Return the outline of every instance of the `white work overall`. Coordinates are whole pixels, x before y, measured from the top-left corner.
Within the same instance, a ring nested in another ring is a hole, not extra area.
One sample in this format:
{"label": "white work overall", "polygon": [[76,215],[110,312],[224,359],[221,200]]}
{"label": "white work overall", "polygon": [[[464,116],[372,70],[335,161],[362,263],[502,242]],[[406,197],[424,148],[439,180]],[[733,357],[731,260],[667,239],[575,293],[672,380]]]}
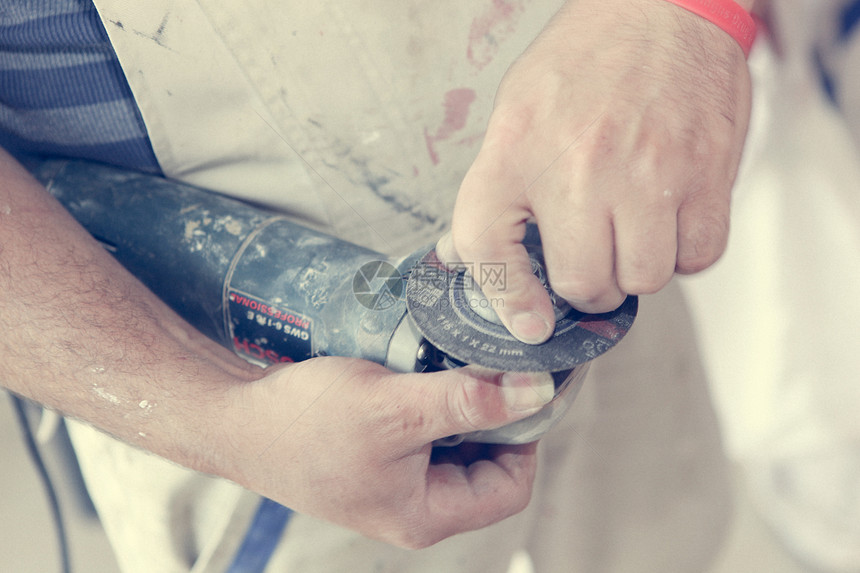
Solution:
{"label": "white work overall", "polygon": [[[435,240],[446,229],[459,183],[478,150],[498,84],[505,70],[558,8],[560,1],[478,0],[311,2],[149,0],[132,4],[117,0],[95,0],[143,115],[156,155],[167,176],[272,206],[331,234],[395,255]],[[539,475],[532,503],[524,513],[481,531],[460,535],[421,552],[400,550],[306,516],[294,516],[266,571],[289,572],[505,573],[514,550],[528,549],[538,571],[631,572],[702,571],[721,540],[728,513],[729,495],[720,443],[685,311],[675,287],[643,301],[638,325],[621,346],[595,365],[575,406],[542,446]],[[200,475],[123,445],[80,425],[73,428],[73,437],[96,504],[125,572],[222,572],[239,546],[259,497],[223,480]]]}

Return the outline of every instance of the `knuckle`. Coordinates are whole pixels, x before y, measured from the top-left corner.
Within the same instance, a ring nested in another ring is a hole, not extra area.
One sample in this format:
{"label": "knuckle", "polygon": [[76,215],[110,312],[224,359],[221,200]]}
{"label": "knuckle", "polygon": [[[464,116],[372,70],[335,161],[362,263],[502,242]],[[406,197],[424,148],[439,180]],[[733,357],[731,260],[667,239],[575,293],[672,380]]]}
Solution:
{"label": "knuckle", "polygon": [[642,196],[648,203],[661,204],[664,199],[664,188],[655,184],[666,178],[666,172],[665,157],[667,153],[667,146],[664,142],[650,141],[639,146],[634,153],[627,157],[624,172],[627,176],[629,186],[636,189],[638,195]]}
{"label": "knuckle", "polygon": [[434,534],[429,532],[421,532],[410,536],[409,536],[405,543],[404,548],[412,550],[416,550],[425,549],[434,545],[451,535],[440,534],[438,533]]}
{"label": "knuckle", "polygon": [[428,516],[428,509],[424,503],[416,502],[409,510],[400,513],[390,529],[386,541],[401,548],[411,550],[426,549],[453,535],[461,532],[461,522],[447,519],[439,519],[433,516]]}
{"label": "knuckle", "polygon": [[462,259],[454,262],[461,263],[474,260],[478,255],[478,251],[483,244],[482,237],[475,231],[480,227],[473,224],[463,224],[455,218],[452,228],[452,242],[454,250]]}
{"label": "knuckle", "polygon": [[422,549],[430,546],[445,538],[435,529],[439,529],[433,519],[428,519],[427,507],[423,486],[418,485],[404,495],[398,495],[397,491],[386,491],[387,495],[373,500],[374,509],[364,516],[365,526],[364,531],[371,537],[404,549]]}
{"label": "knuckle", "polygon": [[485,209],[481,211],[475,209],[465,214],[456,208],[452,222],[452,242],[454,250],[461,258],[459,262],[469,264],[479,262],[499,262],[501,249],[500,245],[504,244],[506,229],[506,225],[493,225],[488,227],[486,223],[480,222],[479,218],[486,216],[489,205],[479,205]]}
{"label": "knuckle", "polygon": [[615,288],[602,293],[603,294],[584,297],[570,295],[563,297],[568,303],[576,309],[582,312],[594,314],[598,314],[612,311],[619,307],[625,300],[626,294]]}
{"label": "knuckle", "polygon": [[390,544],[403,549],[412,550],[423,549],[430,546],[436,541],[428,531],[426,526],[418,519],[414,518],[409,515],[402,515],[384,525],[384,532],[377,537]]}
{"label": "knuckle", "polygon": [[607,294],[610,289],[596,281],[585,280],[574,277],[565,276],[553,280],[551,284],[553,292],[564,299],[570,301],[591,304],[599,303]]}
{"label": "knuckle", "polygon": [[617,277],[618,287],[622,292],[635,295],[654,294],[666,285],[671,279],[674,272],[676,263],[674,249],[670,255],[662,256],[650,256],[646,253],[638,256],[622,265],[617,269]]}
{"label": "knuckle", "polygon": [[499,104],[494,111],[488,128],[487,137],[492,144],[500,149],[515,148],[522,144],[523,140],[531,133],[535,124],[535,113],[530,105],[522,105]]}
{"label": "knuckle", "polygon": [[528,487],[511,496],[510,501],[510,512],[508,516],[515,515],[525,510],[532,498],[532,488]]}
{"label": "knuckle", "polygon": [[416,550],[425,549],[441,541],[445,537],[440,535],[434,535],[419,525],[410,525],[410,526],[402,528],[390,542],[395,545],[403,549],[412,550]]}
{"label": "knuckle", "polygon": [[484,419],[482,404],[488,400],[488,394],[479,380],[469,379],[462,383],[449,386],[446,403],[448,416],[454,425],[468,431],[483,429]]}
{"label": "knuckle", "polygon": [[669,281],[672,276],[665,276],[662,272],[652,271],[642,271],[644,272],[619,277],[619,287],[621,291],[633,295],[639,295],[654,294],[664,287]]}
{"label": "knuckle", "polygon": [[682,225],[679,235],[679,249],[676,266],[679,273],[696,273],[709,267],[717,261],[725,250],[729,231],[729,220],[728,215],[711,213]]}

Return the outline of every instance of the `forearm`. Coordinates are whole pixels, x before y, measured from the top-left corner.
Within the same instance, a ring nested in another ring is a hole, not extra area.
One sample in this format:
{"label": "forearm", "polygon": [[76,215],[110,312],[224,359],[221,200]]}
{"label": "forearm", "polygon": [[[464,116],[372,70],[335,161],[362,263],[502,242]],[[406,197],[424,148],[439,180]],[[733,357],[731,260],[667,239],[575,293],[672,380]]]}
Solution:
{"label": "forearm", "polygon": [[209,445],[228,401],[225,397],[235,385],[257,378],[263,373],[193,330],[121,267],[17,163],[0,150],[0,293],[0,353],[0,383],[17,393],[88,422],[129,443],[140,446],[193,468],[211,472],[218,456]]}

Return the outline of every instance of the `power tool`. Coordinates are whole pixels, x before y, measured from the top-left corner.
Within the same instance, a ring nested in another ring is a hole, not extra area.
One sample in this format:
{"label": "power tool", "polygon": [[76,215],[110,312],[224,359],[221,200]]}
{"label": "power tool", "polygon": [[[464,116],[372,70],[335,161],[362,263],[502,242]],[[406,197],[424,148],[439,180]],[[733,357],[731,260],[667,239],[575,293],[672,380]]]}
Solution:
{"label": "power tool", "polygon": [[464,441],[507,444],[529,443],[541,437],[566,411],[579,389],[590,361],[615,346],[631,328],[639,304],[632,295],[614,312],[595,315],[580,313],[553,295],[544,269],[537,226],[530,226],[524,241],[534,270],[554,299],[557,322],[553,336],[543,344],[529,346],[508,333],[480,288],[483,280],[505,281],[503,264],[445,266],[431,247],[394,259],[294,222],[286,216],[206,190],[161,177],[79,160],[48,160],[27,165],[53,196],[125,267],[173,309],[204,334],[248,360],[263,366],[329,355],[363,358],[401,372],[423,372],[474,364],[495,370],[552,373],[556,396],[537,414],[501,428],[445,438],[436,445],[452,446]]}

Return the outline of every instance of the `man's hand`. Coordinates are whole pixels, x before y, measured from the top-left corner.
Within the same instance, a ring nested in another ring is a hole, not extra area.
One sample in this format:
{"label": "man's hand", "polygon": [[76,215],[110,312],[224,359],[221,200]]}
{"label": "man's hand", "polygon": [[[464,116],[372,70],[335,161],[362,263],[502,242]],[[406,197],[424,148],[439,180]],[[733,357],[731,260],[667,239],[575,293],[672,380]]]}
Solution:
{"label": "man's hand", "polygon": [[616,308],[628,294],[655,293],[677,272],[692,273],[708,267],[722,254],[728,237],[730,194],[743,147],[750,109],[750,83],[743,52],[732,38],[711,23],[664,0],[582,0],[569,2],[507,73],[499,89],[483,147],[462,184],[455,209],[451,240],[439,244],[442,259],[507,264],[507,283],[504,291],[482,284],[486,295],[504,302],[496,309],[515,337],[536,344],[551,336],[553,321],[549,298],[532,273],[522,241],[527,220],[535,220],[540,230],[550,282],[555,292],[584,312],[604,312]]}
{"label": "man's hand", "polygon": [[407,548],[425,547],[454,534],[484,527],[522,510],[529,501],[536,465],[534,444],[514,446],[468,444],[434,450],[431,442],[446,436],[497,427],[525,417],[544,404],[546,392],[535,392],[533,376],[491,373],[471,367],[428,374],[395,374],[371,362],[353,359],[326,357],[291,365],[239,390],[224,426],[234,467],[227,476],[300,512],[333,521],[374,538]]}
{"label": "man's hand", "polygon": [[344,525],[369,536],[407,547],[424,547],[451,535],[488,525],[522,509],[529,500],[535,469],[534,446],[462,446],[434,452],[431,442],[450,435],[498,427],[530,415],[553,396],[551,379],[537,375],[491,373],[473,368],[429,374],[395,374],[378,365],[357,359],[320,358],[274,370],[260,370],[196,331],[122,268],[18,163],[0,149],[0,345],[0,382],[8,389],[88,423],[124,441],[190,468],[232,479],[301,512]]}

